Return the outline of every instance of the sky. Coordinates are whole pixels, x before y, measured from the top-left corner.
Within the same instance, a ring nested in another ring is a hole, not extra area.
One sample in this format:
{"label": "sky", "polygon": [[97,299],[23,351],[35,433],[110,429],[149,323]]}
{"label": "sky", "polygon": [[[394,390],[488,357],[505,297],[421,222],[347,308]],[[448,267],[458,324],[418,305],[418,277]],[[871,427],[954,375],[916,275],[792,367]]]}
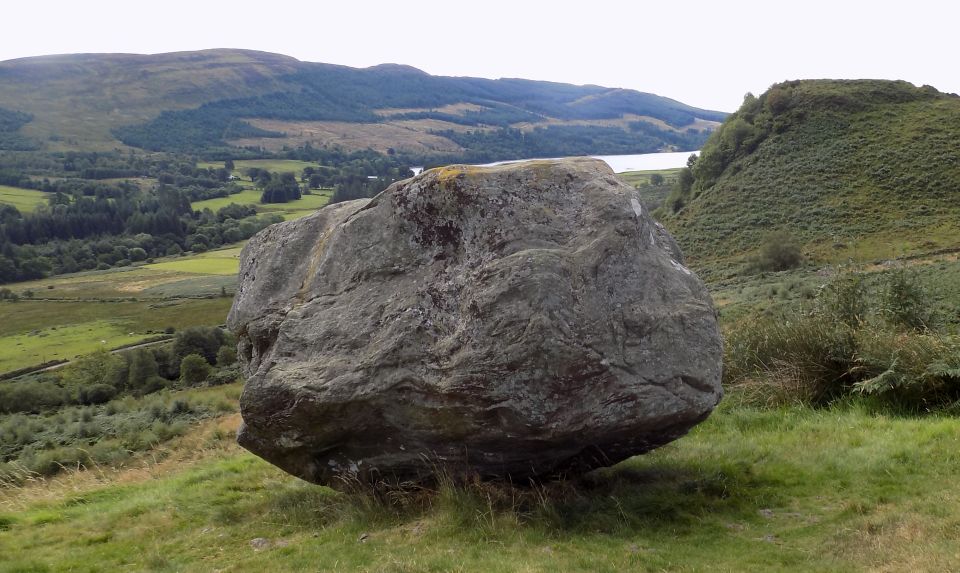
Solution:
{"label": "sky", "polygon": [[482,2],[418,0],[390,1],[188,0],[64,0],[7,1],[2,10],[7,25],[0,40],[0,60],[48,54],[104,52],[154,53],[215,48],[245,48],[286,54],[302,60],[365,67],[382,63],[404,63],[436,75],[521,78],[634,89],[669,97],[697,107],[726,111],[736,110],[747,92],[758,94],[777,81],[815,78],[858,78],[901,79],[949,92],[960,93],[956,39],[960,30],[960,5],[951,0],[873,1],[666,1],[555,1],[489,0]]}

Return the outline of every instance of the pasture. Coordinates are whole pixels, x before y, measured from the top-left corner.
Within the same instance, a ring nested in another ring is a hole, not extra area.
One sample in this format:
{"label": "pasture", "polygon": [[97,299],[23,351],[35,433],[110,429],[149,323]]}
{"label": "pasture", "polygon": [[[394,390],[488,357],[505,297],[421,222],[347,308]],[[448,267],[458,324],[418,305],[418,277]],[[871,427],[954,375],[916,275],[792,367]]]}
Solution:
{"label": "pasture", "polygon": [[[309,167],[318,168],[318,163],[295,160],[271,159],[254,159],[250,160],[237,160],[233,163],[235,168],[232,173],[239,176],[244,177],[247,169],[256,168],[268,171],[274,173],[292,173],[298,176],[302,173],[305,168]],[[199,162],[197,167],[219,169],[225,167],[223,162]]]}
{"label": "pasture", "polygon": [[110,349],[144,340],[171,328],[178,330],[191,326],[223,324],[233,299],[214,297],[197,299],[182,298],[159,301],[133,300],[96,302],[78,301],[32,300],[0,303],[0,373],[7,372],[57,359],[70,359],[105,347]]}
{"label": "pasture", "polygon": [[57,359],[70,359],[102,348],[114,348],[144,340],[168,329],[178,330],[192,326],[223,324],[233,298],[219,296],[223,292],[231,294],[235,291],[241,246],[234,247],[183,257],[172,257],[152,264],[101,271],[90,271],[6,286],[23,297],[18,302],[0,302],[0,373],[14,370]]}
{"label": "pasture", "polygon": [[224,197],[199,201],[191,203],[191,207],[195,210],[209,209],[214,212],[230,204],[247,205],[254,205],[259,213],[273,213],[280,214],[286,220],[295,219],[309,214],[326,205],[329,201],[333,193],[332,189],[313,190],[310,195],[303,195],[300,199],[286,203],[260,203],[261,191],[257,189],[246,189],[242,192]]}
{"label": "pasture", "polygon": [[147,265],[143,268],[150,270],[163,270],[194,274],[236,276],[239,271],[239,257],[242,247],[236,246],[183,257],[175,258]]}
{"label": "pasture", "polygon": [[47,204],[47,199],[50,195],[41,191],[0,185],[0,204],[8,204],[13,206],[18,209],[21,213],[28,213],[32,212],[41,205]]}

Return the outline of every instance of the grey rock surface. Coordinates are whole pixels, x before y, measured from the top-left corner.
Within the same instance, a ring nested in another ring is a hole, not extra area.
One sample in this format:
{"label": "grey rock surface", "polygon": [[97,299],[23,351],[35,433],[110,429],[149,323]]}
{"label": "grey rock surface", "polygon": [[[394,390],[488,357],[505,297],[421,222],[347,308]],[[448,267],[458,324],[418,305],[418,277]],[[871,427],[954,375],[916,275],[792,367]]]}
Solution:
{"label": "grey rock surface", "polygon": [[238,337],[239,355],[248,378],[240,401],[244,423],[238,439],[242,446],[287,471],[309,481],[334,485],[344,473],[362,481],[427,479],[440,468],[457,476],[543,478],[610,465],[678,438],[709,414],[720,398],[722,344],[711,300],[701,281],[685,267],[673,238],[642,209],[636,190],[616,178],[604,162],[590,159],[527,162],[495,167],[450,166],[393,185],[375,198],[332,205],[309,217],[272,226],[251,239],[241,256],[240,284],[227,324]]}

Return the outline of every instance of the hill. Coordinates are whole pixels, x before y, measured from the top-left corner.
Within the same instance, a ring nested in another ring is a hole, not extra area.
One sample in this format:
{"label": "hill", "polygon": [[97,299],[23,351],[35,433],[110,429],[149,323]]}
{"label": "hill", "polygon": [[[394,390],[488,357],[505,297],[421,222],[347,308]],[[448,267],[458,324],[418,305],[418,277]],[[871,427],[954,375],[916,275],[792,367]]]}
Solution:
{"label": "hill", "polygon": [[864,80],[805,80],[776,84],[758,98],[748,95],[743,104],[708,141],[685,184],[668,199],[666,222],[688,254],[701,266],[712,261],[748,258],[776,231],[785,232],[799,242],[809,260],[825,262],[893,257],[960,247],[960,97],[904,82]]}
{"label": "hill", "polygon": [[389,64],[362,69],[296,60],[282,55],[242,50],[210,50],[153,55],[91,54],[34,57],[0,62],[0,149],[112,149],[122,144],[156,151],[207,152],[243,145],[276,150],[284,147],[338,145],[351,149],[393,150],[410,154],[452,156],[473,150],[480,160],[523,153],[550,154],[558,152],[615,153],[698,148],[725,113],[695,108],[661,96],[629,90],[525,80],[432,76],[409,66]]}

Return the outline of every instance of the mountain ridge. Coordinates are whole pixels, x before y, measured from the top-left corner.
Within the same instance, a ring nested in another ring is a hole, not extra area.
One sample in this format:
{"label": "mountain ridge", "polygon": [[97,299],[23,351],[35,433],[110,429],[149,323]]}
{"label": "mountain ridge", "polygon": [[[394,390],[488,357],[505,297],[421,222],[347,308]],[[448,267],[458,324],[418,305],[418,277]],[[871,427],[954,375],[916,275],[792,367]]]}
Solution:
{"label": "mountain ridge", "polygon": [[[673,99],[634,90],[511,78],[492,79],[465,77],[434,76],[406,64],[386,63],[363,68],[304,61],[280,54],[252,50],[222,49],[156,54],[62,54],[0,61],[0,108],[33,116],[18,132],[43,149],[113,148],[127,146],[162,151],[206,151],[230,147],[229,141],[255,136],[262,148],[301,132],[300,121],[341,121],[376,125],[385,121],[376,112],[383,108],[410,108],[408,115],[396,121],[435,120],[444,125],[403,124],[409,132],[433,135],[465,125],[488,133],[522,124],[529,132],[559,121],[608,122],[599,138],[624,140],[617,145],[634,145],[637,152],[668,148],[696,147],[726,114],[689,106]],[[289,123],[281,133],[255,128],[249,120],[281,120]],[[474,105],[482,108],[451,115],[436,109],[453,105]],[[649,126],[609,125],[628,116],[650,120]],[[348,138],[315,141],[321,145],[351,144]],[[399,140],[381,147],[405,147]],[[378,148],[365,140],[359,146]],[[450,139],[451,147],[464,146]]]}

